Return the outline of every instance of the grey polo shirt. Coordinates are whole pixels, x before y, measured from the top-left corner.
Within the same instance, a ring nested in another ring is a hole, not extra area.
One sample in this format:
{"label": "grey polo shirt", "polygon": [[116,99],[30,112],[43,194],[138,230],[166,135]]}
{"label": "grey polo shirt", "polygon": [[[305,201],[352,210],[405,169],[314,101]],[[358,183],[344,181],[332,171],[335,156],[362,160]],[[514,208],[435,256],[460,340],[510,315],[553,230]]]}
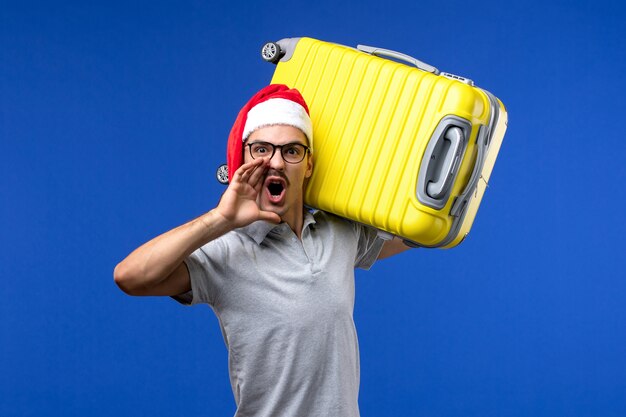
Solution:
{"label": "grey polo shirt", "polygon": [[206,303],[211,306],[218,318],[229,355],[229,373],[237,408],[236,416],[358,416],[359,361],[358,344],[353,319],[354,297],[354,267],[368,269],[375,261],[384,243],[373,229],[319,211],[305,214],[301,242],[286,224],[274,225],[261,221],[231,232],[197,250],[186,261],[190,274],[192,291],[175,299],[186,304]]}

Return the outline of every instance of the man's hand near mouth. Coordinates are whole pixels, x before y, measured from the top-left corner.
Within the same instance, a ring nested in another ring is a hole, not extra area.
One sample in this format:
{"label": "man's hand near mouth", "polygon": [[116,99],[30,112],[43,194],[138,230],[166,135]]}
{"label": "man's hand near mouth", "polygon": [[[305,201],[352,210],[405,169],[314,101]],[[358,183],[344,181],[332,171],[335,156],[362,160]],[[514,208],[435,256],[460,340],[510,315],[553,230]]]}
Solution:
{"label": "man's hand near mouth", "polygon": [[[280,223],[281,219],[279,215],[273,212],[259,209],[258,198],[263,189],[270,195],[267,176],[269,161],[266,157],[261,159],[257,159],[243,165],[236,171],[230,184],[224,193],[218,205],[215,209],[216,214],[220,215],[225,220],[234,228],[239,228],[258,220],[265,220],[274,223]],[[281,182],[283,188],[280,194],[284,194],[284,188],[285,180],[279,177],[274,176],[270,178],[278,178],[277,181]]]}

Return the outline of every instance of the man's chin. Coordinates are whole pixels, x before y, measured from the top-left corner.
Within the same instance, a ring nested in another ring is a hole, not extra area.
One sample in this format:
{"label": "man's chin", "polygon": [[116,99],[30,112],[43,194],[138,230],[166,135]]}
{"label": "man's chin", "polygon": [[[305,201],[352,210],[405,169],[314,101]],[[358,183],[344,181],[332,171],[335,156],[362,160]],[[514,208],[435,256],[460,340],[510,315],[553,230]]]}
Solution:
{"label": "man's chin", "polygon": [[281,217],[281,221],[286,210],[282,204],[275,204],[271,202],[266,201],[262,201],[258,204],[261,210],[271,212],[276,214]]}

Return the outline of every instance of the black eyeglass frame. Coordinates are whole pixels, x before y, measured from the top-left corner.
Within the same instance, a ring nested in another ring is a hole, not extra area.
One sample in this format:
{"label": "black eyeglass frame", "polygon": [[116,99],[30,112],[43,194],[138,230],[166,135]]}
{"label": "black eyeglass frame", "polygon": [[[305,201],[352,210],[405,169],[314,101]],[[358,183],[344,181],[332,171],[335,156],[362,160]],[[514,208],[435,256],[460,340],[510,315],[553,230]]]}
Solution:
{"label": "black eyeglass frame", "polygon": [[[284,162],[291,164],[299,164],[305,159],[306,155],[310,153],[311,149],[310,147],[306,145],[299,142],[291,142],[286,144],[280,145],[276,145],[268,142],[262,141],[255,141],[250,143],[246,143],[247,148],[248,146],[250,156],[254,159],[256,159],[252,152],[252,145],[266,145],[267,147],[272,149],[271,155],[269,155],[269,159],[273,158],[277,148],[280,148],[280,155]],[[283,152],[284,147],[294,146],[293,145],[301,146],[305,150],[302,155],[302,159],[296,162],[292,162],[287,160],[284,155]],[[262,157],[267,157],[266,155]]]}

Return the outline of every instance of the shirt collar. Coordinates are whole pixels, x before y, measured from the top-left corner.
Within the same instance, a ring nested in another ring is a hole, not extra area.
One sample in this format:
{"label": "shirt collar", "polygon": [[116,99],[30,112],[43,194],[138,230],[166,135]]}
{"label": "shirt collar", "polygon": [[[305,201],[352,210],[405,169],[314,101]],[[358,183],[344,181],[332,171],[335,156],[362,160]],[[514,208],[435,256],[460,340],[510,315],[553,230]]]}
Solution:
{"label": "shirt collar", "polygon": [[[270,232],[277,228],[286,227],[285,223],[275,224],[261,220],[239,229],[252,238],[256,243],[260,245]],[[314,213],[318,211],[314,209],[313,213],[305,209],[303,221],[303,231],[311,225],[317,223],[314,217]]]}

